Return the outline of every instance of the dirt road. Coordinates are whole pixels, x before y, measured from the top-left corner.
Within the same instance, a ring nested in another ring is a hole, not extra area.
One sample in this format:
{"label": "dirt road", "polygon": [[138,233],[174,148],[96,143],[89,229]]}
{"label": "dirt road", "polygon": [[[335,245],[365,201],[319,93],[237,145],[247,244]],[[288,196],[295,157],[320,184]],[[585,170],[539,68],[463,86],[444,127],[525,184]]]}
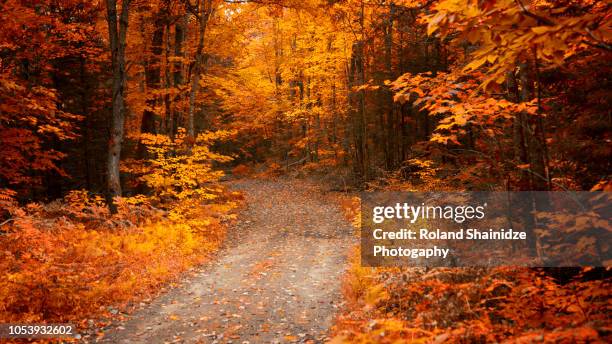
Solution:
{"label": "dirt road", "polygon": [[139,311],[127,323],[114,325],[104,336],[103,343],[283,343],[289,342],[308,343],[324,342],[329,328],[342,299],[340,293],[341,277],[346,267],[346,256],[353,241],[349,224],[343,217],[337,205],[313,185],[297,181],[240,180],[230,182],[231,188],[245,192],[248,207],[239,214],[239,222],[229,230],[227,243],[215,260],[204,266],[181,287],[169,291]]}

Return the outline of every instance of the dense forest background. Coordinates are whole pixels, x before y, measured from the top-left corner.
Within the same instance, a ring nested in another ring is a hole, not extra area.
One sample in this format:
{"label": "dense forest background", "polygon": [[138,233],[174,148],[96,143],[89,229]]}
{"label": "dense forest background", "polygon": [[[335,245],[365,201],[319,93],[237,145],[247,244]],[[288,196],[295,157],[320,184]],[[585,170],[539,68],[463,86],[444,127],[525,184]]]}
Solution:
{"label": "dense forest background", "polygon": [[158,134],[173,138],[182,127],[190,138],[203,131],[233,130],[235,139],[221,149],[235,157],[234,163],[266,162],[284,168],[302,166],[317,170],[331,170],[355,183],[393,177],[403,181],[426,171],[440,170],[446,180],[461,188],[521,190],[534,189],[587,190],[608,179],[610,147],[608,5],[602,2],[576,1],[518,3],[514,1],[484,1],[465,9],[461,1],[425,2],[197,2],[171,1],[126,3],[109,17],[102,2],[13,2],[3,4],[2,65],[2,142],[5,148],[0,171],[4,188],[16,191],[21,199],[53,200],[75,189],[119,195],[116,185],[110,191],[106,176],[119,177],[106,157],[110,149],[121,153],[121,186],[128,195],[141,192],[136,165],[148,156],[140,138],[142,134]]}
{"label": "dense forest background", "polygon": [[[105,304],[121,302],[155,287],[202,260],[223,241],[224,225],[233,219],[242,197],[219,184],[224,172],[237,176],[313,175],[336,191],[387,188],[402,190],[610,190],[612,115],[610,111],[611,11],[609,1],[583,0],[340,0],[157,0],[151,1],[129,0],[8,0],[0,2],[0,241],[2,248],[0,270],[11,277],[0,283],[0,318],[11,320],[67,320]],[[580,281],[585,303],[597,304],[582,323],[609,318],[601,292],[608,282],[590,277]],[[533,275],[521,271],[525,287]],[[83,270],[70,264],[90,264]],[[63,296],[67,290],[74,292],[69,300]]]}

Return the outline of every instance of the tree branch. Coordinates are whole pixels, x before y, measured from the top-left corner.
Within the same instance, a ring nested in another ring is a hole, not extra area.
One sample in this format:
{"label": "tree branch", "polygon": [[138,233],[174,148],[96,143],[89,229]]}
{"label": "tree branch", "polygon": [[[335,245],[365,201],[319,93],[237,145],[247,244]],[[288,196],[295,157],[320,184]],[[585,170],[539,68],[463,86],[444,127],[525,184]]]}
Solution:
{"label": "tree branch", "polygon": [[0,226],[2,226],[10,222],[14,221],[14,219],[12,218],[10,218],[0,223]]}
{"label": "tree branch", "polygon": [[556,24],[551,20],[529,11],[521,1],[522,0],[515,0],[515,1],[519,6],[520,7],[522,12],[527,16],[537,20],[539,23],[544,24],[547,26],[553,26]]}
{"label": "tree branch", "polygon": [[612,46],[611,46],[608,44],[601,42],[594,43],[585,39],[582,42],[590,46],[604,50],[608,51],[612,51]]}

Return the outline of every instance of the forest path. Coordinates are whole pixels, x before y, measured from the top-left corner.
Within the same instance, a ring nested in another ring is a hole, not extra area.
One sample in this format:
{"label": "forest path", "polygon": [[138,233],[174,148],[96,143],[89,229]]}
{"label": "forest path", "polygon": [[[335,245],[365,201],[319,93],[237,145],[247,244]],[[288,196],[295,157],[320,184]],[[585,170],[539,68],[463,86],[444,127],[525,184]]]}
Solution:
{"label": "forest path", "polygon": [[323,343],[341,301],[340,285],[346,264],[348,249],[353,243],[350,224],[344,219],[338,206],[315,186],[301,181],[277,180],[236,180],[228,183],[232,189],[244,192],[248,207],[240,213],[238,222],[229,230],[227,241],[215,260],[205,265],[181,287],[173,289],[136,313],[125,324],[108,331],[101,341],[113,343],[260,343]]}

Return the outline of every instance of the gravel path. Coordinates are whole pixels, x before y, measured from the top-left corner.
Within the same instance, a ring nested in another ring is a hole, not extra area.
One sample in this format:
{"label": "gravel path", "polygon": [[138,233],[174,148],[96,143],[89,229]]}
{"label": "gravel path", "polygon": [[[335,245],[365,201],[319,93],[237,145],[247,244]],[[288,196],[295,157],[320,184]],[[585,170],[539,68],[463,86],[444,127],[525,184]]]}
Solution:
{"label": "gravel path", "polygon": [[239,216],[239,222],[229,230],[227,243],[214,261],[206,265],[183,286],[172,290],[134,314],[129,321],[108,331],[102,341],[113,343],[279,343],[293,342],[302,343],[319,343],[325,341],[328,329],[341,302],[340,285],[348,249],[353,243],[350,226],[332,200],[323,195],[315,186],[300,181],[239,180],[229,182],[233,189],[245,192],[248,207]]}

